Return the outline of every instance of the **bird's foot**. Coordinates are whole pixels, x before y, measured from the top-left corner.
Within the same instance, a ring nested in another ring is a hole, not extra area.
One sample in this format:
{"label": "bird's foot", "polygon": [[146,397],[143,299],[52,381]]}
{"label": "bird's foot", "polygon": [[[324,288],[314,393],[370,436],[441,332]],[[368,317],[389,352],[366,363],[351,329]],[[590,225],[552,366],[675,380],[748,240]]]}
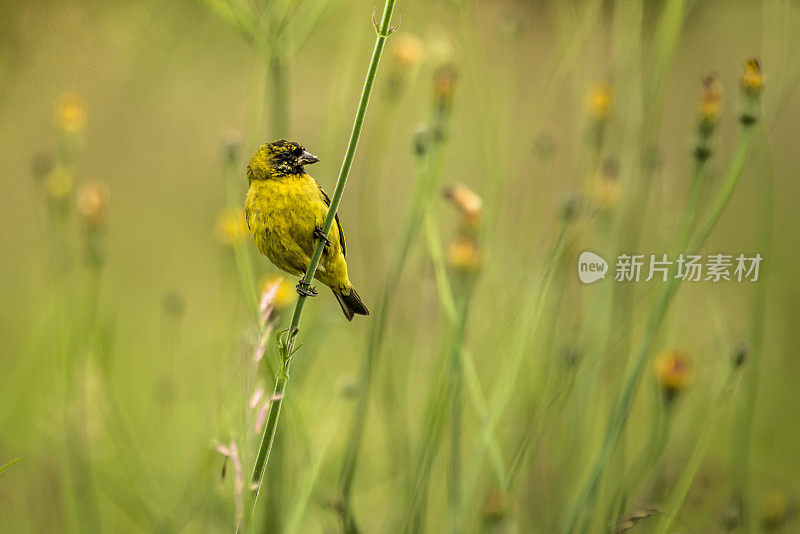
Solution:
{"label": "bird's foot", "polygon": [[315,287],[311,287],[311,285],[305,282],[301,279],[299,283],[297,284],[296,289],[297,293],[302,296],[308,297],[312,297],[317,296],[318,292]]}
{"label": "bird's foot", "polygon": [[315,240],[322,240],[326,243],[325,247],[326,251],[330,246],[331,242],[326,235],[325,235],[320,227],[315,227],[315,229],[313,232],[313,236]]}

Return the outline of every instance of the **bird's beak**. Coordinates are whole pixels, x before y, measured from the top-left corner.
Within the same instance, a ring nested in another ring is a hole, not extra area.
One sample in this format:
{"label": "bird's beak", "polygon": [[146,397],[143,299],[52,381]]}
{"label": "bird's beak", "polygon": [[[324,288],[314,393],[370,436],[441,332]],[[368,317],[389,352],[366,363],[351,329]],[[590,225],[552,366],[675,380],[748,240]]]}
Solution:
{"label": "bird's beak", "polygon": [[312,164],[317,162],[320,160],[316,156],[304,150],[303,153],[298,159],[298,164],[301,165]]}

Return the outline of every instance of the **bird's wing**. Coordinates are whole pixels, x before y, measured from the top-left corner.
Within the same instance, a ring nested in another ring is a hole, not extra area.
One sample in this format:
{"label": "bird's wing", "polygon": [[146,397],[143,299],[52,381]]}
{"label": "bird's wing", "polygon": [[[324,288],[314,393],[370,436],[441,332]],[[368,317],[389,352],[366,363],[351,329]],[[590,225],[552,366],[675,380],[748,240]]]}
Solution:
{"label": "bird's wing", "polygon": [[[343,230],[337,213],[335,216],[335,220],[338,230],[339,234],[339,238],[342,249],[342,253],[346,258],[346,251],[345,238]],[[320,193],[326,205],[330,206],[331,202],[330,198],[327,194],[318,183],[317,185]]]}

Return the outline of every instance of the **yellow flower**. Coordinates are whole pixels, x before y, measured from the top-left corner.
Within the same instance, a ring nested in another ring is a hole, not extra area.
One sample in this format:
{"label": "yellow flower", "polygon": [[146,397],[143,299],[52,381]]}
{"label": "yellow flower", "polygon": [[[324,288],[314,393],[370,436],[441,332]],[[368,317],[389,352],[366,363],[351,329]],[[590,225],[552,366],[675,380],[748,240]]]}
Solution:
{"label": "yellow flower", "polygon": [[755,97],[759,96],[764,84],[764,77],[761,71],[759,60],[755,58],[750,58],[745,61],[745,71],[741,79],[741,84],[744,91],[749,94]]}
{"label": "yellow flower", "polygon": [[608,84],[603,82],[599,82],[592,85],[589,90],[587,97],[587,109],[591,117],[597,121],[602,121],[606,120],[612,111],[614,100],[613,92]]}
{"label": "yellow flower", "polygon": [[404,33],[399,36],[397,43],[391,51],[388,80],[388,87],[392,96],[397,97],[414,77],[416,74],[423,55],[423,46],[421,40],[412,34]]}
{"label": "yellow flower", "polygon": [[68,133],[78,133],[82,131],[86,124],[86,111],[84,101],[77,95],[70,93],[65,93],[58,98],[56,110],[56,125],[59,130]]}
{"label": "yellow flower", "polygon": [[470,273],[479,270],[481,263],[481,256],[479,248],[474,239],[467,237],[456,237],[450,243],[448,249],[448,263],[452,269],[459,272]]}
{"label": "yellow flower", "polygon": [[64,166],[58,165],[51,170],[47,175],[45,179],[45,189],[48,195],[51,200],[60,200],[66,198],[73,190],[74,179],[72,173]]}
{"label": "yellow flower", "polygon": [[277,289],[272,299],[271,304],[275,311],[279,311],[288,308],[295,302],[297,295],[295,287],[290,280],[285,277],[280,275],[273,274],[271,275],[265,275],[260,281],[260,289],[262,294],[277,284]]}
{"label": "yellow flower", "polygon": [[78,212],[85,223],[90,227],[96,227],[101,225],[106,219],[106,211],[109,194],[109,189],[106,184],[95,182],[89,182],[82,185],[79,189],[77,195],[77,204]]}
{"label": "yellow flower", "polygon": [[684,390],[689,386],[693,379],[693,366],[687,353],[680,350],[672,349],[664,352],[660,355],[656,362],[656,376],[659,384],[666,394],[670,397]]}
{"label": "yellow flower", "polygon": [[220,244],[227,247],[232,247],[238,241],[245,239],[249,232],[243,210],[239,208],[224,210],[217,218],[214,229],[214,233],[215,237]]}
{"label": "yellow flower", "polygon": [[762,500],[761,507],[761,519],[763,524],[766,529],[771,530],[776,529],[781,526],[786,519],[789,511],[789,503],[787,497],[783,492],[776,490],[772,490],[767,493]]}
{"label": "yellow flower", "polygon": [[400,34],[392,51],[391,59],[393,67],[406,70],[413,68],[421,61],[424,48],[421,40],[412,34],[407,33]]}

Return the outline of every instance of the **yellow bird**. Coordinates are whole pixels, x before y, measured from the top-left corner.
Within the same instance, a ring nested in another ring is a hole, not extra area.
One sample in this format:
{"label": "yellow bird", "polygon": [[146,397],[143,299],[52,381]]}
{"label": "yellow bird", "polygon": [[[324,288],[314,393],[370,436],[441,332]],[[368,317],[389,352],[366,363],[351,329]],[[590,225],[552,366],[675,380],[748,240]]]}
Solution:
{"label": "yellow bird", "polygon": [[[305,150],[303,146],[293,141],[278,140],[261,145],[250,159],[247,171],[249,186],[245,203],[245,213],[248,226],[260,251],[277,267],[292,275],[304,275],[318,239],[327,242],[315,275],[316,279],[331,288],[347,320],[352,320],[354,314],[369,315],[368,311],[349,279],[345,257],[346,252],[345,239],[338,215],[327,237],[321,231],[331,200],[317,182],[305,172],[304,165],[316,163],[319,159]],[[301,278],[296,290],[301,296],[316,296],[316,289],[303,283]]]}

